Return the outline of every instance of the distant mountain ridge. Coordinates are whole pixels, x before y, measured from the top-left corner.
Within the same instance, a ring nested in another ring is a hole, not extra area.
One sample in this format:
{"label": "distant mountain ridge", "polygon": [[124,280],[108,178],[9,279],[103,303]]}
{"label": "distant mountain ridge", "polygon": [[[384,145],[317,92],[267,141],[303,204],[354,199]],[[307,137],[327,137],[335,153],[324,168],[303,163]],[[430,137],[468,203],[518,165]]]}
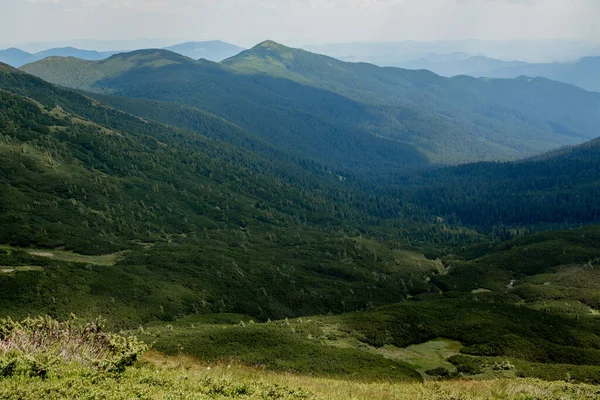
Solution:
{"label": "distant mountain ridge", "polygon": [[[306,48],[318,51],[322,50],[340,60],[350,62],[367,62],[382,66],[390,66],[415,70],[424,69],[446,77],[465,75],[476,77],[509,78],[516,78],[520,76],[542,77],[579,86],[587,90],[600,92],[600,74],[596,73],[600,64],[600,56],[586,56],[570,62],[534,63],[519,61],[509,61],[480,54],[474,55],[461,51],[449,53],[423,53],[419,48],[434,50],[444,48],[434,43],[407,43],[389,44],[375,43],[372,50],[368,50],[365,45],[353,44],[310,46]],[[94,61],[106,59],[112,55],[130,51],[106,51],[84,50],[73,47],[57,47],[33,53],[29,53],[18,48],[0,49],[0,61],[17,68],[50,56],[72,57]],[[162,48],[196,60],[201,59],[218,62],[231,58],[245,50],[244,48],[218,40],[212,41],[187,42]],[[395,49],[392,56],[378,55],[383,48]],[[468,46],[464,45],[464,49],[478,49],[478,47]]]}
{"label": "distant mountain ridge", "polygon": [[0,50],[0,62],[5,63],[14,67],[18,67],[39,60],[34,55],[19,49],[15,48],[8,48],[10,49]]}
{"label": "distant mountain ridge", "polygon": [[469,57],[462,59],[444,59],[437,55],[422,58],[418,60],[396,63],[395,66],[411,69],[427,69],[443,76],[451,77],[458,75],[468,75],[476,77],[509,78],[516,78],[520,76],[541,77],[575,85],[591,91],[600,92],[600,57],[584,57],[574,62],[568,63],[540,63],[534,64],[517,61],[505,61],[481,56]]}
{"label": "distant mountain ridge", "polygon": [[[0,50],[0,62],[5,63],[17,68],[29,63],[41,60],[45,58],[54,56],[67,57],[73,57],[86,60],[96,61],[105,59],[115,54],[122,53],[128,51],[105,51],[85,50],[73,47],[57,47],[33,53],[29,53],[17,48],[11,48],[4,50]],[[222,41],[207,41],[203,42],[189,42],[163,48],[196,60],[202,58],[214,61],[220,61],[230,57],[245,49]]]}
{"label": "distant mountain ridge", "polygon": [[577,40],[503,40],[470,40],[409,41],[389,42],[367,42],[339,43],[323,45],[314,45],[304,46],[305,49],[338,58],[343,59],[353,58],[383,66],[395,65],[401,62],[416,60],[432,54],[443,54],[462,53],[472,55],[483,55],[487,57],[503,60],[519,60],[530,63],[569,62],[589,55],[600,54],[600,44]]}
{"label": "distant mountain ridge", "polygon": [[523,75],[532,76],[538,76],[547,78],[576,85],[588,90],[600,92],[600,56],[595,57],[585,57],[573,63],[530,64],[513,66],[506,66],[489,70],[478,74],[501,78],[510,78]]}
{"label": "distant mountain ridge", "polygon": [[206,59],[212,61],[218,62],[233,56],[246,49],[235,45],[221,41],[205,41],[203,42],[188,42],[172,46],[166,47],[164,49],[175,52],[196,60],[201,59]]}
{"label": "distant mountain ridge", "polygon": [[486,71],[502,68],[519,67],[529,65],[528,63],[520,61],[507,61],[488,57],[481,55],[474,56],[467,54],[461,53],[461,55],[451,54],[433,54],[414,60],[394,63],[392,66],[409,69],[426,69],[442,76],[449,77],[460,75],[467,75],[477,77],[496,77],[486,75]]}
{"label": "distant mountain ridge", "polygon": [[202,110],[218,116],[265,140],[273,146],[336,169],[347,170],[377,179],[429,167],[477,161],[508,160],[531,156],[566,145],[578,144],[597,136],[597,127],[600,123],[600,96],[572,86],[544,79],[477,79],[468,77],[444,78],[427,71],[413,71],[396,68],[383,68],[363,63],[346,63],[333,58],[288,47],[269,40],[218,64],[205,60],[196,61],[165,50],[145,50],[115,55],[106,60],[91,62],[68,58],[47,59],[25,66],[23,70],[55,84],[95,93],[165,102],[176,111],[177,104]]}
{"label": "distant mountain ridge", "polygon": [[43,59],[47,57],[55,56],[66,57],[74,57],[87,60],[102,60],[118,52],[101,52],[90,50],[83,50],[71,47],[62,47],[60,48],[54,48],[34,53],[30,53],[14,48],[4,50],[0,50],[0,61],[15,67],[17,67]]}

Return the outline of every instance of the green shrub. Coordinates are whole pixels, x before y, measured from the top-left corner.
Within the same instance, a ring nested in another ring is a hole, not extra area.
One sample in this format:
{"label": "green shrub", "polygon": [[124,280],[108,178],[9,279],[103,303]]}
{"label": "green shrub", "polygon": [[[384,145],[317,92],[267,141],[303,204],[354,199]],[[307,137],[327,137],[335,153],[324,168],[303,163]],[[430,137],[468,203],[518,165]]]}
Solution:
{"label": "green shrub", "polygon": [[443,377],[447,377],[450,375],[450,371],[447,369],[443,367],[439,367],[425,371],[426,374],[432,376]]}
{"label": "green shrub", "polygon": [[458,372],[469,375],[475,375],[483,373],[481,361],[477,358],[461,355],[456,355],[449,357],[447,361],[456,366]]}
{"label": "green shrub", "polygon": [[15,321],[9,318],[0,320],[0,376],[7,377],[17,375],[45,378],[52,371],[56,371],[68,365],[75,366],[91,372],[122,373],[126,367],[132,365],[148,347],[134,337],[127,337],[103,331],[103,321],[99,320],[81,325],[73,315],[67,322],[60,322],[46,316]]}

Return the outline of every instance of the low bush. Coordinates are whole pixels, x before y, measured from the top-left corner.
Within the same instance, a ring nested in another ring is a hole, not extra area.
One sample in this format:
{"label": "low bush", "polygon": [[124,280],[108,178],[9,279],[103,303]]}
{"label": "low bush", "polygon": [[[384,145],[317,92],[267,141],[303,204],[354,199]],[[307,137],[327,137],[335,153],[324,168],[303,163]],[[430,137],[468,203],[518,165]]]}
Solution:
{"label": "low bush", "polygon": [[450,371],[447,369],[443,367],[439,367],[424,371],[427,375],[439,377],[447,377],[450,375]]}
{"label": "low bush", "polygon": [[447,361],[451,363],[456,366],[458,372],[468,375],[474,375],[481,374],[483,371],[481,362],[478,358],[461,355],[450,356]]}
{"label": "low bush", "polygon": [[17,375],[46,378],[50,372],[56,372],[69,366],[88,372],[119,374],[128,366],[132,365],[148,347],[134,337],[127,337],[103,331],[103,320],[82,324],[73,316],[67,321],[61,322],[46,316],[15,321],[9,318],[0,320],[0,377],[8,377]]}

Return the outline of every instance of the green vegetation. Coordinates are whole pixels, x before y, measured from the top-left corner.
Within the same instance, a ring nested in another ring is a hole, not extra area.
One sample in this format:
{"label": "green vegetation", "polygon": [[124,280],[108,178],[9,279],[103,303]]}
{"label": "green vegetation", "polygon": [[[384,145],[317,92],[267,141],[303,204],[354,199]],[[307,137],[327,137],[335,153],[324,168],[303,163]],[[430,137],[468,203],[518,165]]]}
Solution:
{"label": "green vegetation", "polygon": [[140,337],[145,340],[155,342],[154,349],[169,355],[188,354],[207,362],[240,362],[246,365],[265,367],[269,369],[310,375],[369,380],[417,381],[422,379],[420,375],[406,363],[386,358],[379,354],[363,351],[356,348],[336,346],[321,342],[337,334],[334,329],[320,318],[310,319],[285,320],[258,324],[246,318],[239,320],[237,324],[223,325],[210,325],[199,323],[197,319],[188,317],[168,325],[154,325],[141,329]]}
{"label": "green vegetation", "polygon": [[[415,255],[414,260],[401,258],[412,253],[372,251],[370,247],[357,248],[362,242],[357,239],[327,241],[325,234],[322,242],[316,241],[280,248],[279,244],[249,239],[243,248],[226,244],[230,234],[215,235],[211,241],[200,241],[198,246],[175,244],[156,244],[149,249],[132,251],[122,255],[115,265],[102,265],[85,262],[65,261],[15,250],[8,254],[0,255],[0,265],[17,270],[10,274],[0,274],[0,308],[3,315],[49,314],[64,317],[74,312],[87,317],[98,315],[110,316],[112,324],[131,327],[155,319],[168,320],[194,313],[237,312],[251,315],[262,320],[320,313],[349,311],[401,300],[409,295],[427,291],[426,278],[440,267],[437,263]],[[19,266],[39,266],[38,270],[19,271]],[[222,249],[231,249],[225,256]],[[375,255],[381,258],[375,262]]]}
{"label": "green vegetation", "polygon": [[48,317],[28,318],[19,322],[8,319],[0,320],[0,378],[18,377],[46,378],[59,377],[65,373],[69,374],[72,370],[95,375],[120,375],[127,367],[132,365],[148,347],[133,337],[127,337],[104,332],[102,320],[80,325],[73,316],[66,322],[60,322]]}
{"label": "green vegetation", "polygon": [[[525,398],[552,399],[562,396],[595,399],[598,387],[582,384],[564,383],[554,384],[532,379],[512,378],[508,375],[494,381],[444,381],[421,383],[402,364],[387,362],[387,368],[392,367],[391,374],[402,379],[389,382],[383,374],[365,380],[375,364],[363,355],[357,370],[364,373],[359,380],[335,379],[331,377],[307,376],[268,372],[261,368],[250,368],[235,362],[200,363],[195,359],[181,355],[168,357],[156,352],[148,352],[138,361],[146,346],[132,338],[103,333],[98,323],[80,324],[74,319],[62,323],[46,317],[16,322],[8,319],[1,322],[0,332],[0,397],[8,399],[44,398],[49,399],[72,398],[92,399],[99,398],[111,399],[142,398],[152,399],[177,397],[207,399],[235,398],[260,399],[339,399],[354,398],[387,399],[392,398],[445,399],[449,396],[467,399],[521,399]],[[478,360],[464,356],[454,356],[449,359],[460,370],[470,373],[480,373],[487,369],[506,374],[520,368],[507,360],[485,364]],[[313,365],[318,368],[323,360],[334,361],[326,351],[315,353]],[[395,368],[403,369],[414,382],[407,382]],[[249,329],[251,323],[245,327],[223,326],[224,330]],[[344,364],[330,363],[327,368],[343,368]],[[347,355],[351,353],[338,350],[337,355]],[[444,370],[437,368],[436,373],[444,375]],[[165,328],[174,332],[181,328]],[[284,325],[288,328],[299,324]],[[528,372],[536,369],[529,367]]]}

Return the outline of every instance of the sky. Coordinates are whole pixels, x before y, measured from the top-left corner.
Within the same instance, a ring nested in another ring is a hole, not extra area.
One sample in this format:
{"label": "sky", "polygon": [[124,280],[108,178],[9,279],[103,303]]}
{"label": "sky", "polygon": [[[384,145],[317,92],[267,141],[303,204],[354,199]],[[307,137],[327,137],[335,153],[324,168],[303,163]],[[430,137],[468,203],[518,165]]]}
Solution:
{"label": "sky", "polygon": [[426,41],[474,38],[488,40],[539,39],[560,38],[585,40],[600,43],[600,0],[0,0],[0,47],[18,46],[27,43],[55,43],[78,39],[115,40],[147,38],[161,38],[156,44],[165,45],[185,41],[221,39],[244,47],[251,46],[265,39],[271,39],[290,45],[320,44],[346,42],[384,41],[388,42],[408,40]]}

